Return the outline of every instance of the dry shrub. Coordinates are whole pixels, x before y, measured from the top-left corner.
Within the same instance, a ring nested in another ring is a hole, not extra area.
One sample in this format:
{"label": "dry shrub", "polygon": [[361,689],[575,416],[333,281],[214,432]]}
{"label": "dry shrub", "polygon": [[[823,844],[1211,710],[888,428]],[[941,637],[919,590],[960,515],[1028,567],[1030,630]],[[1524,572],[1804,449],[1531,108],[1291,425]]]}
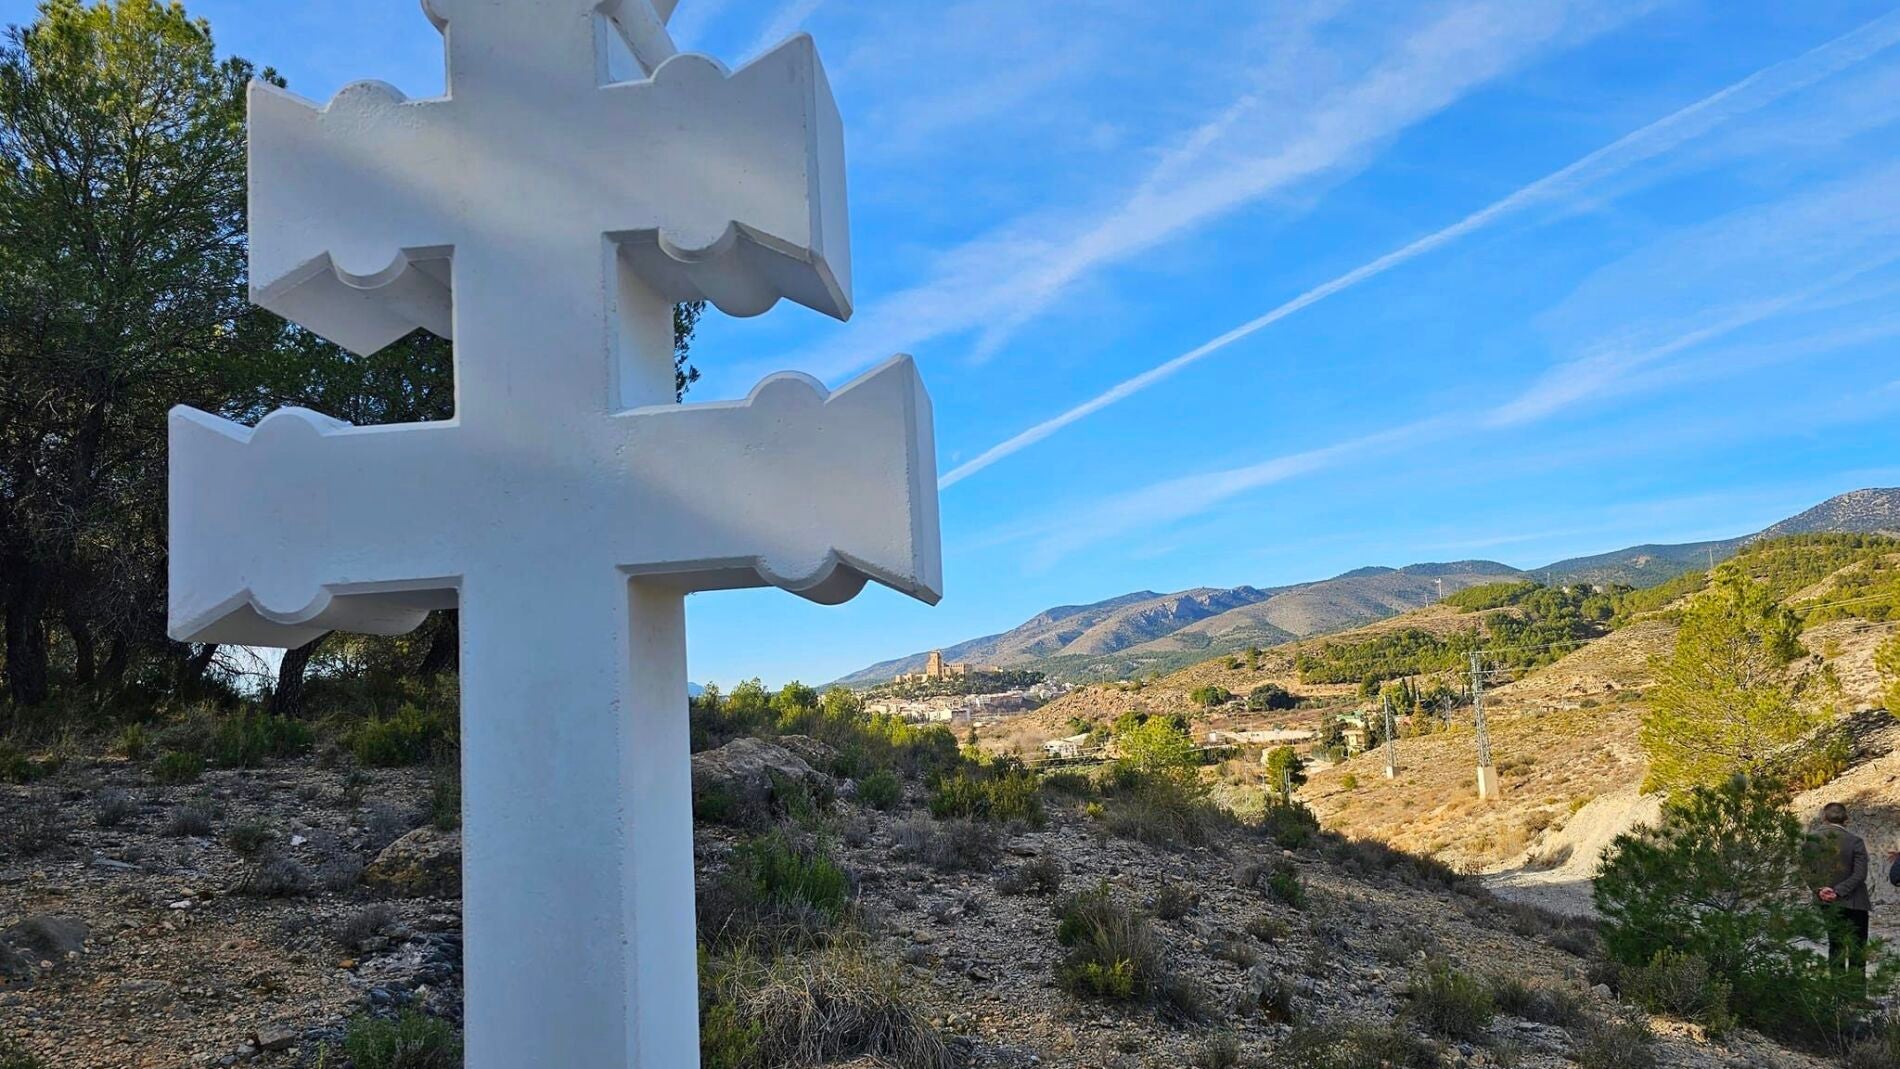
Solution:
{"label": "dry shrub", "polygon": [[721,979],[753,1038],[751,1066],[817,1065],[867,1055],[917,1069],[950,1069],[955,1063],[942,1037],[930,1025],[927,1015],[911,1002],[896,969],[855,940],[847,940],[811,953],[781,958],[767,965],[735,963]]}

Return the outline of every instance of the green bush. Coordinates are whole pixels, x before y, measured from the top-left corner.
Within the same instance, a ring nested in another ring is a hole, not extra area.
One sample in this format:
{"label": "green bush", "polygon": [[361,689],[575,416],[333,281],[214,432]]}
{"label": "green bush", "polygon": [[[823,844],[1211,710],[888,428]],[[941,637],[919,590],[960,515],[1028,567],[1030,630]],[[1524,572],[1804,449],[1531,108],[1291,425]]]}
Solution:
{"label": "green bush", "polygon": [[1001,857],[1001,841],[994,825],[960,818],[934,822],[920,818],[901,823],[892,832],[898,855],[922,862],[941,872],[973,871],[987,872],[993,869]]}
{"label": "green bush", "polygon": [[1278,846],[1288,850],[1302,849],[1312,844],[1319,836],[1320,825],[1317,817],[1309,807],[1299,802],[1270,802],[1264,811],[1262,825],[1264,831]]}
{"label": "green bush", "polygon": [[881,769],[863,778],[858,784],[858,799],[876,810],[889,810],[902,799],[902,782],[894,772],[888,769]]}
{"label": "green bush", "polygon": [[[1781,1038],[1818,1040],[1837,1034],[1859,996],[1852,978],[1829,969],[1825,957],[1814,948],[1826,944],[1823,917],[1812,907],[1808,870],[1812,848],[1778,786],[1738,776],[1719,787],[1699,787],[1665,804],[1661,822],[1617,838],[1607,851],[1593,890],[1607,955],[1625,969],[1646,970],[1660,959],[1677,970],[1686,955],[1705,963],[1710,982],[1727,985],[1731,1012],[1740,1022]],[[1884,968],[1870,979],[1870,991],[1877,995],[1891,985]]]}
{"label": "green bush", "polygon": [[797,843],[781,829],[753,839],[734,850],[733,870],[760,903],[776,911],[809,912],[834,921],[843,914],[851,892],[848,876],[821,845]]}
{"label": "green bush", "polygon": [[1060,892],[1067,869],[1060,860],[1045,853],[1027,861],[997,879],[998,891],[1007,895],[1025,895],[1030,894],[1051,895]]}
{"label": "green bush", "polygon": [[352,750],[358,761],[367,766],[383,768],[413,767],[427,763],[440,752],[452,749],[457,745],[460,730],[454,713],[445,711],[427,711],[413,704],[405,704],[393,717],[369,721],[356,729],[352,739]]}
{"label": "green bush", "polygon": [[1524,979],[1516,975],[1501,974],[1490,977],[1490,988],[1498,1012],[1532,1022],[1570,1027],[1585,1019],[1587,1003],[1583,995],[1570,987]]}
{"label": "green bush", "polygon": [[143,760],[149,753],[152,747],[150,734],[144,725],[139,723],[133,723],[125,726],[119,734],[116,742],[117,748],[129,761],[136,762]]}
{"label": "green bush", "polygon": [[1620,1019],[1600,1020],[1590,1021],[1573,1036],[1572,1058],[1581,1069],[1656,1069],[1659,1063],[1653,1047],[1654,1037],[1647,1024],[1641,1021]]}
{"label": "green bush", "polygon": [[940,778],[931,796],[929,807],[932,815],[939,819],[960,818],[1001,822],[1022,821],[1039,826],[1046,820],[1040,793],[1040,780],[1034,773],[1013,768],[975,773],[965,771]]}
{"label": "green bush", "polygon": [[0,742],[0,782],[18,785],[30,783],[41,775],[41,768],[21,751],[10,744]]}
{"label": "green bush", "polygon": [[1233,814],[1212,801],[1206,785],[1192,774],[1144,773],[1124,767],[1115,769],[1105,788],[1111,795],[1107,811],[1110,834],[1159,847],[1218,846],[1230,838],[1238,823]]}
{"label": "green bush", "polygon": [[298,756],[308,751],[314,742],[314,735],[309,725],[289,718],[253,713],[241,713],[219,719],[211,731],[205,755],[217,766],[229,768],[250,768],[258,766],[267,758],[285,759]]}
{"label": "green bush", "polygon": [[0,1037],[0,1069],[49,1069],[47,1063],[10,1040]]}
{"label": "green bush", "polygon": [[1455,969],[1442,960],[1434,960],[1415,971],[1407,988],[1409,1014],[1431,1032],[1464,1041],[1477,1041],[1485,1035],[1495,1015],[1496,1006],[1491,988],[1483,981]]}
{"label": "green bush", "polygon": [[1252,863],[1242,868],[1239,875],[1240,884],[1260,891],[1272,900],[1297,910],[1304,909],[1307,903],[1307,894],[1304,882],[1296,866],[1289,861],[1280,859],[1269,862]]}
{"label": "green bush", "polygon": [[896,965],[868,949],[861,938],[845,938],[817,950],[766,960],[744,953],[702,957],[700,972],[701,1060],[706,1069],[778,1069],[783,1066],[832,1065],[861,1058],[908,1069],[951,1069],[956,1063],[947,1045],[912,998]]}
{"label": "green bush", "polygon": [[205,769],[205,761],[195,753],[179,751],[164,753],[152,763],[148,771],[152,780],[160,785],[175,786],[197,782],[202,776]]}
{"label": "green bush", "polygon": [[1403,1028],[1390,1024],[1349,1023],[1345,1024],[1322,1023],[1297,1029],[1275,1052],[1270,1063],[1276,1069],[1437,1069],[1441,1064],[1439,1053],[1433,1045]]}
{"label": "green bush", "polygon": [[226,835],[227,845],[236,853],[244,857],[253,857],[259,854],[274,840],[275,836],[269,826],[260,821],[246,821],[235,826]]}
{"label": "green bush", "polygon": [[1105,882],[1092,890],[1064,897],[1057,906],[1057,942],[1069,951],[1056,967],[1057,985],[1074,994],[1117,1000],[1141,998],[1153,1001],[1165,1015],[1182,1020],[1201,1020],[1209,1015],[1207,996],[1198,987],[1168,968],[1148,917],[1115,896]]}
{"label": "green bush", "polygon": [[1711,974],[1708,962],[1695,954],[1664,949],[1657,951],[1649,963],[1639,966],[1625,966],[1619,970],[1620,993],[1627,999],[1652,1013],[1674,1017],[1703,1025],[1712,1034],[1720,1034],[1730,1026],[1730,983]]}
{"label": "green bush", "polygon": [[349,1022],[343,1045],[344,1053],[357,1069],[458,1069],[462,1064],[462,1041],[448,1022],[406,1010],[398,1019],[388,1020],[360,1015]]}
{"label": "green bush", "polygon": [[431,780],[431,789],[429,803],[430,823],[440,831],[451,831],[460,827],[462,798],[459,770],[453,766],[437,769]]}
{"label": "green bush", "polygon": [[1223,687],[1212,685],[1206,685],[1192,689],[1189,695],[1189,701],[1204,708],[1209,708],[1226,703],[1232,699],[1233,695]]}

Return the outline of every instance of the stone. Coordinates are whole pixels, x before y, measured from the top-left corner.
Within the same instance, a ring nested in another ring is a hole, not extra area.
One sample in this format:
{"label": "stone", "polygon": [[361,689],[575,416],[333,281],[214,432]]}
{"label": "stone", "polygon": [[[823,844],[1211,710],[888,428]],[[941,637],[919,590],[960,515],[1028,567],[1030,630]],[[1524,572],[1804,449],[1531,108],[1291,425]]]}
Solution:
{"label": "stone", "polygon": [[719,792],[743,805],[757,805],[771,800],[777,782],[803,783],[822,790],[831,781],[787,748],[772,741],[749,737],[735,740],[716,749],[691,756],[692,791],[696,799]]}
{"label": "stone", "polygon": [[426,826],[410,832],[386,847],[363,872],[363,883],[370,888],[399,896],[453,898],[462,895],[463,859],[461,832]]}
{"label": "stone", "polygon": [[821,741],[805,735],[780,735],[773,740],[777,745],[793,754],[815,770],[826,771],[833,769],[840,755],[835,748]]}
{"label": "stone", "polygon": [[259,1030],[255,1038],[256,1046],[263,1051],[272,1052],[284,1051],[296,1045],[300,1037],[299,1033],[289,1028],[274,1026]]}
{"label": "stone", "polygon": [[[835,391],[802,374],[770,375],[740,401],[676,405],[671,328],[675,303],[703,299],[732,315],[760,315],[783,298],[843,319],[852,309],[842,124],[812,39],[799,34],[733,72],[708,56],[677,51],[666,28],[677,0],[423,0],[425,14],[446,39],[449,92],[412,101],[382,82],[353,83],[323,107],[260,81],[250,91],[250,276],[254,301],[347,348],[368,354],[421,328],[455,340],[456,418],[441,423],[361,428],[303,409],[276,411],[251,428],[182,407],[170,415],[170,634],[179,640],[293,648],[331,630],[387,635],[411,632],[434,610],[459,608],[468,1067],[567,1065],[604,1069],[673,1069],[698,1059],[684,599],[691,592],[773,585],[823,605],[845,602],[872,580],[934,605],[943,592],[931,403],[913,361],[900,355]],[[637,79],[607,82],[610,34],[637,59]]]}
{"label": "stone", "polygon": [[47,914],[30,916],[0,933],[0,944],[10,948],[18,955],[47,963],[66,960],[83,952],[91,931],[84,922],[76,918]]}

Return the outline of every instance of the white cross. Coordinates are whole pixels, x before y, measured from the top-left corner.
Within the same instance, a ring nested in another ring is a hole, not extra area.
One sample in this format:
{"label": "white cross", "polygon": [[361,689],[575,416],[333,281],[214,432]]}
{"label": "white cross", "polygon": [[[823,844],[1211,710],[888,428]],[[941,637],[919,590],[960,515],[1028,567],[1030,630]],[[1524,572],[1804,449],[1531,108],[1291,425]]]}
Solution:
{"label": "white cross", "polygon": [[[475,1069],[673,1069],[698,1063],[683,597],[691,591],[773,584],[826,604],[847,600],[870,578],[934,604],[942,591],[930,404],[911,361],[900,356],[834,394],[800,374],[771,376],[743,402],[682,406],[673,403],[672,304],[705,298],[731,314],[760,314],[782,297],[845,318],[850,295],[841,123],[810,38],[799,36],[738,72],[673,48],[665,28],[674,0],[423,0],[448,45],[450,93],[414,102],[375,82],[348,87],[323,109],[261,83],[251,90],[251,274],[256,301],[360,353],[422,328],[456,338],[456,419],[436,424],[356,428],[301,409],[273,413],[253,431],[185,408],[172,413],[171,633],[183,640],[294,647],[330,629],[401,634],[441,607],[461,607],[467,1064]],[[643,67],[644,81],[608,83],[604,33],[619,32]]]}

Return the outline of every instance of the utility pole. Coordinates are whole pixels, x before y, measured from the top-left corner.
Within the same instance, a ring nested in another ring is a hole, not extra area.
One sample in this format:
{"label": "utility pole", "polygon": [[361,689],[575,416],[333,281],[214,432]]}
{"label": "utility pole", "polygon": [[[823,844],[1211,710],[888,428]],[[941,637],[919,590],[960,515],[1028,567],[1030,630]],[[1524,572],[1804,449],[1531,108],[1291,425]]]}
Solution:
{"label": "utility pole", "polygon": [[1396,736],[1394,712],[1389,697],[1382,694],[1384,711],[1385,751],[1386,760],[1385,775],[1387,779],[1395,779],[1397,775]]}
{"label": "utility pole", "polygon": [[1472,686],[1478,753],[1478,795],[1481,800],[1494,800],[1498,794],[1498,786],[1494,767],[1483,696],[1483,667],[1480,653],[1474,650],[1471,655]]}

